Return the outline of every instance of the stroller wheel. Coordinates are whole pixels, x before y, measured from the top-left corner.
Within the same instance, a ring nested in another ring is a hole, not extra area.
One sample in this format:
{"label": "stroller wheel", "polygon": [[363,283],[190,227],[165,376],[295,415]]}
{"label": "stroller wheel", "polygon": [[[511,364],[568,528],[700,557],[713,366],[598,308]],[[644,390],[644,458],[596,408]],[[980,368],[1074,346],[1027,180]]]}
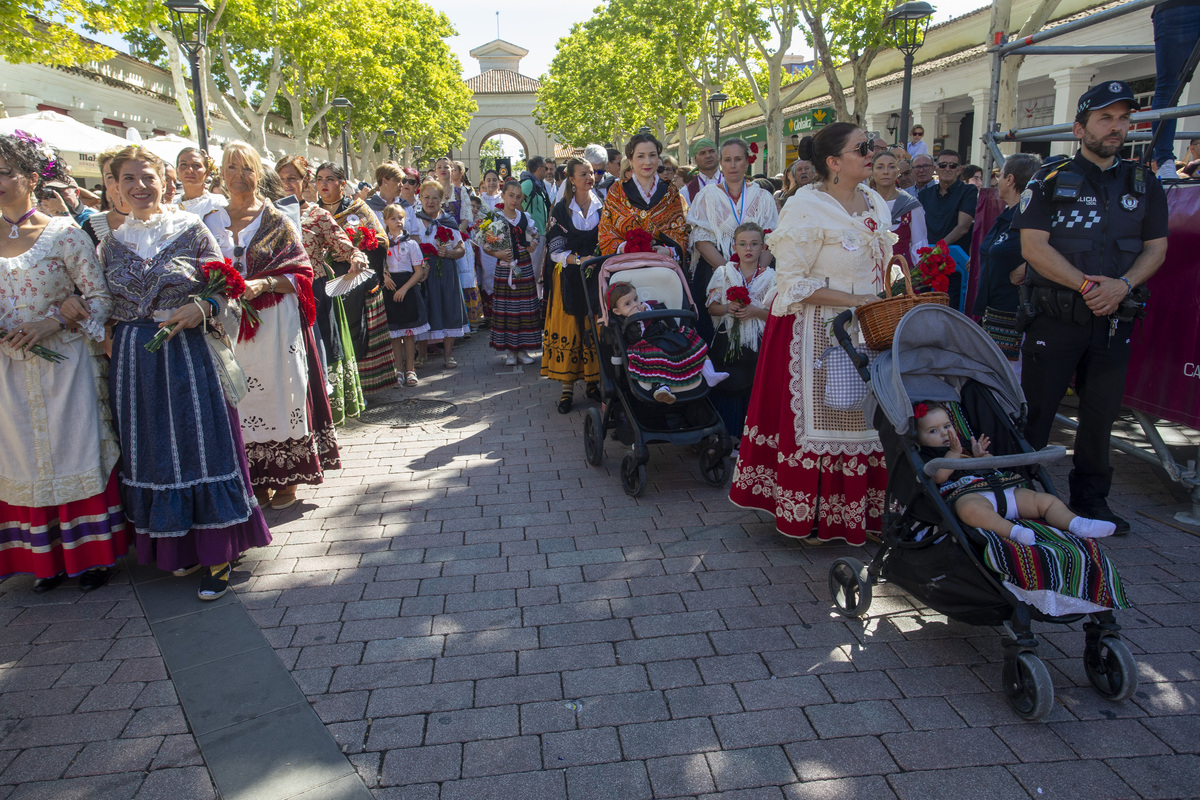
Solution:
{"label": "stroller wheel", "polygon": [[729,476],[729,464],[720,447],[708,446],[700,453],[699,462],[701,473],[705,481],[713,486],[719,487],[724,485]]}
{"label": "stroller wheel", "polygon": [[1048,670],[1040,659],[1031,652],[1022,652],[1011,658],[1006,658],[1002,668],[1002,679],[1004,691],[1009,704],[1020,717],[1027,720],[1037,720],[1047,715],[1051,710],[1053,702],[1053,685]]}
{"label": "stroller wheel", "polygon": [[593,407],[588,409],[584,422],[584,438],[585,456],[588,463],[594,466],[598,466],[603,462],[605,436],[603,418],[598,408]]}
{"label": "stroller wheel", "polygon": [[1132,696],[1138,688],[1138,674],[1136,661],[1124,642],[1111,635],[1100,638],[1097,646],[1085,648],[1084,665],[1086,674],[1092,684],[1101,696],[1113,701],[1123,701]]}
{"label": "stroller wheel", "polygon": [[620,470],[621,483],[626,494],[632,497],[638,497],[643,493],[647,480],[647,471],[644,463],[638,463],[633,454],[626,454],[622,460]]}
{"label": "stroller wheel", "polygon": [[844,557],[834,561],[830,568],[828,581],[830,593],[837,612],[846,617],[860,617],[866,614],[872,602],[872,587],[866,566],[856,559]]}

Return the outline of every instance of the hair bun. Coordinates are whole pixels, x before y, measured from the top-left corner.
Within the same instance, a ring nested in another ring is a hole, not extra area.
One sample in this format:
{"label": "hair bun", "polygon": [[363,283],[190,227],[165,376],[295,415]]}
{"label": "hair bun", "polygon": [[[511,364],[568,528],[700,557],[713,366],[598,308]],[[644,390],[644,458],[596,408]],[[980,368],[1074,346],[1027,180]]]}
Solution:
{"label": "hair bun", "polygon": [[797,149],[799,158],[806,161],[814,161],[814,155],[813,136],[805,136],[800,141]]}

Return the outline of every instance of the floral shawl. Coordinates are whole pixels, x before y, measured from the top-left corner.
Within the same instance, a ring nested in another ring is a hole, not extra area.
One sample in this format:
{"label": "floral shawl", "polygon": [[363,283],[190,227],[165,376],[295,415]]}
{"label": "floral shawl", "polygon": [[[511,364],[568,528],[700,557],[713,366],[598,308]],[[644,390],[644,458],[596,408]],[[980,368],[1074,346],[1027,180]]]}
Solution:
{"label": "floral shawl", "polygon": [[[311,326],[316,318],[315,302],[312,290],[313,272],[308,256],[295,229],[271,203],[265,202],[260,226],[247,248],[245,258],[247,279],[290,276],[293,280],[304,326]],[[274,306],[283,300],[284,295],[273,292],[263,292],[248,303],[253,309],[260,310]],[[239,342],[254,339],[259,324],[247,314],[242,317],[239,333]]]}
{"label": "floral shawl", "polygon": [[608,191],[598,228],[599,247],[603,254],[616,253],[629,231],[638,228],[646,229],[653,237],[656,244],[664,244],[675,248],[681,258],[688,246],[688,233],[681,200],[677,188],[665,181],[660,182],[656,191],[649,204],[645,203],[632,178],[624,183],[613,185]]}

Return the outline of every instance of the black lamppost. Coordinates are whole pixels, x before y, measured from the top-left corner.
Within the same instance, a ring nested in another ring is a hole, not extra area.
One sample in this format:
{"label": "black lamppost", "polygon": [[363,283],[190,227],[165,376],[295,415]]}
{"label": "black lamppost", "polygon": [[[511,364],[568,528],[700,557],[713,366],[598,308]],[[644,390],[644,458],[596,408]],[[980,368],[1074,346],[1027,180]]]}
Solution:
{"label": "black lamppost", "polygon": [[413,166],[419,170],[420,170],[419,164],[419,160],[425,149],[420,145],[413,145],[411,148]]}
{"label": "black lamppost", "polygon": [[389,161],[394,161],[395,153],[395,147],[397,136],[395,129],[388,128],[383,131],[383,135],[388,147],[389,155]]}
{"label": "black lamppost", "polygon": [[891,113],[888,118],[887,127],[888,132],[893,136],[893,145],[900,144],[896,136],[899,126],[900,115],[895,113]]}
{"label": "black lamppost", "polygon": [[906,146],[909,127],[912,73],[914,54],[922,45],[927,27],[934,10],[930,3],[919,0],[906,2],[889,12],[886,17],[887,22],[891,25],[896,46],[904,55],[904,76],[898,141]]}
{"label": "black lamppost", "polygon": [[206,47],[208,31],[207,20],[213,13],[211,8],[202,0],[166,0],[165,4],[171,18],[173,31],[179,45],[189,57],[196,115],[196,135],[200,151],[207,151],[207,131],[205,117],[205,105],[199,59],[200,52]]}
{"label": "black lamppost", "polygon": [[714,123],[715,141],[718,151],[720,150],[720,121],[723,116],[723,105],[728,100],[728,96],[721,92],[716,92],[709,97],[707,101],[710,113]]}
{"label": "black lamppost", "polygon": [[348,137],[349,117],[352,104],[346,97],[335,97],[331,102],[332,107],[346,109],[341,128],[341,136],[343,156],[343,170],[347,180],[350,178],[348,162]]}

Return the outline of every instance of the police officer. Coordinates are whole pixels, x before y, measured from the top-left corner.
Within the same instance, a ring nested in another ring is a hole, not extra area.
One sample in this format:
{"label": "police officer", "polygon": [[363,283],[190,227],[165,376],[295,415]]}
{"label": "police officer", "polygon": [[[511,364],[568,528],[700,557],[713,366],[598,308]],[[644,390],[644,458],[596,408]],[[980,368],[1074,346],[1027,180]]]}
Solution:
{"label": "police officer", "polygon": [[1127,83],[1113,80],[1090,88],[1080,98],[1072,132],[1082,145],[1073,159],[1045,166],[1034,177],[1022,195],[1012,228],[1020,230],[1022,254],[1030,267],[1023,290],[1024,359],[1022,381],[1029,408],[1026,438],[1037,449],[1047,445],[1056,413],[1073,374],[1080,403],[1073,467],[1070,477],[1070,507],[1082,516],[1116,522],[1118,533],[1127,533],[1130,525],[1111,511],[1107,503],[1112,473],[1109,455],[1111,429],[1121,407],[1134,319],[1144,313],[1145,283],[1164,262],[1168,235],[1166,197],[1158,179],[1143,166],[1117,157],[1130,128],[1130,114],[1140,107]]}

